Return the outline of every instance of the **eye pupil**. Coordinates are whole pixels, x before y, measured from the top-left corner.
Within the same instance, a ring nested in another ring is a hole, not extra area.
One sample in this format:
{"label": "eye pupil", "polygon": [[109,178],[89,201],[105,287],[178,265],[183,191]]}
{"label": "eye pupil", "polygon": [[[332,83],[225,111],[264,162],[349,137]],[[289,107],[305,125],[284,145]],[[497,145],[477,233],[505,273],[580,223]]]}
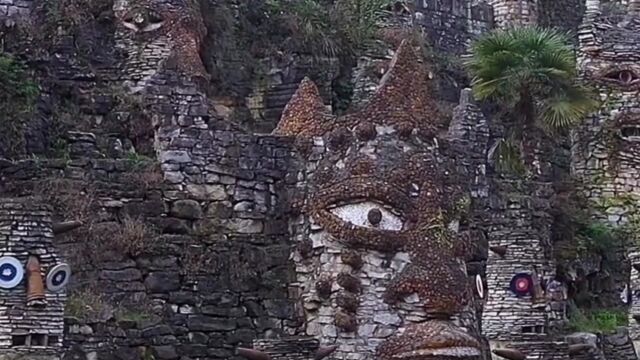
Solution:
{"label": "eye pupil", "polygon": [[634,78],[633,74],[629,71],[621,71],[619,75],[620,82],[621,81],[625,83],[629,83],[632,82]]}
{"label": "eye pupil", "polygon": [[615,81],[620,83],[626,85],[632,84],[634,81],[638,79],[638,77],[633,71],[627,70],[620,70],[622,71],[613,72],[607,75],[608,78]]}
{"label": "eye pupil", "polygon": [[379,225],[382,219],[382,213],[379,209],[375,208],[369,211],[367,215],[368,220],[373,226]]}

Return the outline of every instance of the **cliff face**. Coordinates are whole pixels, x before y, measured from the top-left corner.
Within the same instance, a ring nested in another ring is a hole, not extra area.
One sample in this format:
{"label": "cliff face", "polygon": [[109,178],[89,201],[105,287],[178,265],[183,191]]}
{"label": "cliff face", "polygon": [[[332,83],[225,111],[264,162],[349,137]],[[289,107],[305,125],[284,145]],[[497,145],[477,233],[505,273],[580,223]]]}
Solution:
{"label": "cliff face", "polygon": [[[562,145],[536,142],[535,176],[525,180],[496,174],[488,155],[504,128],[492,112],[473,102],[460,58],[470,40],[494,28],[530,22],[576,30],[586,4],[578,1],[382,1],[326,2],[167,0],[0,0],[0,95],[3,102],[0,118],[0,302],[0,316],[0,359],[238,359],[237,347],[253,347],[280,359],[320,359],[328,354],[347,359],[394,358],[417,350],[421,358],[487,359],[501,355],[530,359],[636,359],[626,328],[611,334],[566,337],[568,302],[581,307],[638,307],[634,294],[621,301],[620,292],[634,290],[629,275],[635,252],[616,242],[605,253],[579,252],[565,213],[557,212],[572,158],[575,166],[581,158]],[[582,68],[589,82],[593,61],[581,32]],[[531,291],[520,294],[510,285],[530,280]],[[637,18],[620,28],[632,35]],[[73,275],[68,284],[60,279],[69,267]],[[625,59],[633,69],[637,58]]]}

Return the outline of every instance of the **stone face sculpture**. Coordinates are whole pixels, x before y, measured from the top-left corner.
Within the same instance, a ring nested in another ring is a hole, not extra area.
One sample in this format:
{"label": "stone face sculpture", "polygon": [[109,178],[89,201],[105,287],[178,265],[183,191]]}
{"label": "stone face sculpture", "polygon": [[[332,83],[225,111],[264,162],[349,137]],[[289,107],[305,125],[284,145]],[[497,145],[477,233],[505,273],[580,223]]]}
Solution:
{"label": "stone face sculpture", "polygon": [[[572,154],[572,169],[586,197],[595,203],[602,205],[602,210],[595,215],[615,226],[622,225],[638,216],[637,200],[640,195],[640,173],[637,169],[640,164],[640,87],[640,15],[638,11],[639,1],[631,0],[626,7],[620,4],[602,4],[596,0],[590,0],[579,34],[578,61],[580,75],[585,82],[597,89],[603,104],[598,112],[587,118],[574,134]],[[640,352],[640,323],[636,319],[640,311],[640,300],[637,296],[640,285],[640,273],[636,268],[640,261],[640,249],[630,243],[627,250],[630,266],[630,284],[626,286],[623,278],[618,281],[620,295],[626,291],[634,295],[621,300],[621,304],[630,301],[629,322],[629,334]]]}
{"label": "stone face sculpture", "polygon": [[207,82],[208,76],[199,54],[202,39],[207,34],[197,2],[190,0],[116,0],[113,6],[117,25],[117,46],[125,52],[126,58],[122,76],[129,81],[133,89],[144,87],[149,79],[159,71],[165,68],[173,69],[182,74],[188,74],[193,80]]}
{"label": "stone face sculpture", "polygon": [[2,325],[0,329],[0,354],[13,354],[31,359],[58,359],[62,349],[64,308],[66,300],[66,292],[65,288],[70,276],[70,269],[57,255],[52,243],[53,234],[49,208],[31,199],[5,199],[0,199],[0,299],[0,314],[2,314]]}
{"label": "stone face sculpture", "polygon": [[414,44],[405,40],[399,48],[375,95],[362,110],[342,117],[334,117],[325,110],[317,89],[310,80],[304,80],[286,108],[275,133],[295,138],[303,168],[299,174],[294,208],[301,215],[291,222],[293,235],[299,247],[293,256],[296,263],[297,282],[293,284],[300,296],[306,322],[303,332],[337,346],[336,356],[389,359],[394,358],[455,358],[474,359],[481,355],[479,342],[451,322],[451,318],[462,310],[470,295],[464,264],[465,244],[456,232],[458,212],[464,207],[465,201],[447,159],[441,152],[436,134],[439,115],[429,93],[430,84],[425,65]]}

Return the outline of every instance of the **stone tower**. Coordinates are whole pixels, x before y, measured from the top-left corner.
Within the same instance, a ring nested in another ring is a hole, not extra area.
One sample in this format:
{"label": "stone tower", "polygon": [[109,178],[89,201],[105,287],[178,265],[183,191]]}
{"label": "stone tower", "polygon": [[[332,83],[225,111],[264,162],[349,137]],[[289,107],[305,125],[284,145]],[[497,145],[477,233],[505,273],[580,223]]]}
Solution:
{"label": "stone tower", "polygon": [[[587,10],[579,32],[578,64],[581,77],[598,91],[602,105],[599,111],[588,117],[574,134],[572,153],[572,171],[586,197],[598,208],[594,216],[614,226],[620,226],[637,219],[640,190],[640,171],[638,171],[640,150],[638,131],[640,127],[640,2],[636,0],[615,4],[602,5],[599,1],[589,0],[587,4]],[[629,331],[637,350],[640,339],[640,299],[638,295],[640,288],[640,248],[630,240],[625,250],[631,267],[630,281],[626,292],[624,283],[619,285],[620,294],[629,294],[622,301],[629,304]]]}
{"label": "stone tower", "polygon": [[493,6],[495,24],[501,28],[516,26],[535,25],[538,21],[538,4],[537,0],[490,0],[489,4]]}
{"label": "stone tower", "polygon": [[[489,341],[493,359],[569,359],[568,347],[562,336],[555,335],[566,318],[565,309],[566,300],[555,279],[555,266],[551,236],[552,217],[551,212],[551,200],[554,194],[550,166],[546,157],[541,156],[549,146],[540,134],[529,134],[530,138],[535,140],[531,152],[536,159],[528,162],[527,166],[534,170],[532,176],[526,179],[505,174],[494,174],[490,180],[490,211],[486,228],[489,250],[486,266],[487,297],[482,311],[482,333]],[[538,25],[538,2],[534,0],[489,1],[493,7],[496,26],[501,29]],[[492,130],[493,136],[499,136],[502,130],[500,124],[495,124]]]}

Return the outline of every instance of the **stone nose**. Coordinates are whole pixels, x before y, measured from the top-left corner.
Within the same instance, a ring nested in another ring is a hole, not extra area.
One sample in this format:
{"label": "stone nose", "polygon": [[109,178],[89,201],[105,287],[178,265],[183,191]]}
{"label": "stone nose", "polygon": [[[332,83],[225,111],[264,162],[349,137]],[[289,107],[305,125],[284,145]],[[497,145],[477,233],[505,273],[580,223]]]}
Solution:
{"label": "stone nose", "polygon": [[42,307],[46,306],[44,283],[42,278],[40,262],[38,258],[34,256],[30,256],[28,260],[26,268],[27,276],[27,306],[34,307]]}

